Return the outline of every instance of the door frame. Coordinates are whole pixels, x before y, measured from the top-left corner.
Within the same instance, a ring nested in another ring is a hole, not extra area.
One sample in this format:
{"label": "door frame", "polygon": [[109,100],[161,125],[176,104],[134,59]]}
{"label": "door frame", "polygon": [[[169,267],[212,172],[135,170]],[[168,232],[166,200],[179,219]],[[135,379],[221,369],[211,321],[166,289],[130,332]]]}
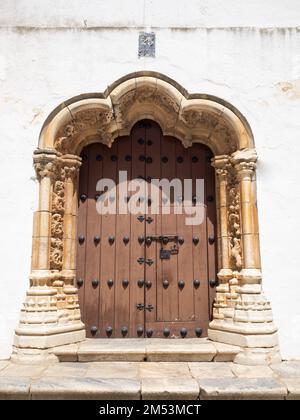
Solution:
{"label": "door frame", "polygon": [[241,346],[242,350],[236,358],[240,363],[265,363],[279,359],[277,329],[273,322],[270,304],[263,293],[259,243],[259,234],[256,199],[256,155],[253,136],[249,124],[239,111],[229,103],[213,96],[201,94],[190,94],[177,83],[166,76],[153,72],[141,72],[128,75],[111,85],[104,93],[80,95],[65,102],[56,108],[45,121],[40,135],[38,148],[34,151],[34,164],[39,184],[38,210],[34,214],[32,261],[30,284],[21,313],[20,322],[15,332],[14,351],[21,356],[27,348],[40,352],[55,346],[77,342],[85,339],[84,326],[81,321],[77,290],[74,281],[76,277],[76,215],[78,176],[81,160],[79,155],[84,145],[97,141],[110,147],[115,138],[129,134],[132,126],[139,120],[148,118],[157,122],[165,135],[170,135],[180,139],[185,147],[189,147],[195,142],[200,142],[210,147],[214,154],[212,164],[216,171],[217,219],[218,229],[218,277],[219,281],[209,333],[210,340]]}

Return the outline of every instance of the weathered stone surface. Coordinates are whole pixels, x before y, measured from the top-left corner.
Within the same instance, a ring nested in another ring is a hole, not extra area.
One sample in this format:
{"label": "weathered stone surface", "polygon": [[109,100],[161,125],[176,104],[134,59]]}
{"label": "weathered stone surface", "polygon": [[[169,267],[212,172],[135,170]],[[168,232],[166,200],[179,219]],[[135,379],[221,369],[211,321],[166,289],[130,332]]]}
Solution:
{"label": "weathered stone surface", "polygon": [[288,377],[295,378],[300,378],[300,362],[294,361],[286,361],[278,364],[274,364],[270,366],[273,371],[278,375],[285,378],[290,378]]}
{"label": "weathered stone surface", "polygon": [[50,366],[43,372],[43,376],[46,377],[59,377],[64,376],[83,377],[87,374],[88,368],[87,364],[85,363],[71,362],[62,362]]}
{"label": "weathered stone surface", "polygon": [[58,357],[60,361],[65,362],[76,362],[78,359],[78,352],[79,344],[71,344],[69,345],[56,347],[53,349],[53,353]]}
{"label": "weathered stone surface", "polygon": [[187,377],[192,377],[187,363],[183,362],[146,362],[140,364],[140,374],[141,378],[166,378],[166,377],[170,378],[174,377],[174,378],[178,377],[182,378]]}
{"label": "weathered stone surface", "polygon": [[208,362],[189,362],[188,365],[190,369],[191,375],[195,378],[215,378],[234,377],[231,368],[232,363],[226,363],[218,362],[214,363]]}
{"label": "weathered stone surface", "polygon": [[212,361],[217,351],[213,344],[206,340],[195,339],[173,340],[156,339],[146,343],[147,360],[155,362],[158,361],[172,362],[205,361]]}
{"label": "weathered stone surface", "polygon": [[87,366],[87,371],[86,376],[96,378],[122,378],[133,379],[139,377],[139,363],[137,362],[94,362],[92,363],[85,363]]}
{"label": "weathered stone surface", "polygon": [[13,376],[7,376],[5,377],[0,377],[0,400],[24,400],[29,399],[30,379],[28,378],[23,378],[19,376],[11,377]]}
{"label": "weathered stone surface", "polygon": [[8,359],[7,361],[0,361],[0,371],[7,367],[7,366],[9,363]]}
{"label": "weathered stone surface", "polygon": [[93,399],[102,400],[135,400],[140,398],[140,383],[138,380],[128,379],[111,379],[81,378],[66,378],[48,377],[35,381],[31,386],[31,398],[35,400],[39,399],[42,400],[61,399],[66,400],[89,400]]}
{"label": "weathered stone surface", "polygon": [[41,376],[48,366],[48,365],[44,364],[38,365],[22,365],[11,363],[9,363],[6,368],[0,371],[0,377],[25,377],[32,378]]}
{"label": "weathered stone surface", "polygon": [[240,347],[222,343],[214,342],[214,347],[216,348],[217,352],[214,358],[215,363],[216,362],[232,362],[237,354],[239,353],[240,349]]}
{"label": "weathered stone surface", "polygon": [[293,377],[288,378],[284,377],[286,378],[280,378],[280,380],[287,388],[288,394],[286,398],[289,400],[300,400],[300,378],[291,378]]}
{"label": "weathered stone surface", "polygon": [[155,399],[156,400],[196,400],[199,396],[199,386],[196,380],[192,378],[169,377],[167,378],[143,378],[141,382],[142,382],[142,386],[141,390],[142,394],[142,399],[147,400]]}
{"label": "weathered stone surface", "polygon": [[281,383],[273,378],[220,378],[216,381],[213,377],[209,379],[199,379],[200,391],[200,399],[206,400],[211,399],[223,399],[244,400],[253,399],[257,400],[262,399],[284,399],[287,394],[286,387]]}
{"label": "weathered stone surface", "polygon": [[267,366],[251,366],[241,365],[233,363],[231,366],[232,372],[233,372],[235,376],[243,378],[261,378],[274,377],[275,375],[271,368]]}
{"label": "weathered stone surface", "polygon": [[145,340],[141,339],[135,339],[127,340],[117,339],[111,340],[107,339],[103,339],[99,340],[87,340],[79,345],[78,354],[78,360],[87,362],[88,361],[143,361],[146,355]]}

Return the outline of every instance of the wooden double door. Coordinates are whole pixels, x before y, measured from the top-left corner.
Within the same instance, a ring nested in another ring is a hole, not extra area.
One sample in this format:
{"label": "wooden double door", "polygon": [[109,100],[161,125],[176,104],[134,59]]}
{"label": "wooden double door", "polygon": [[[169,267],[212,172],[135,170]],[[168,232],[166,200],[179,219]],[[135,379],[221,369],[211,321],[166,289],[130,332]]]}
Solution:
{"label": "wooden double door", "polygon": [[[110,149],[101,144],[95,143],[88,146],[82,151],[82,166],[80,171],[78,212],[77,281],[82,318],[85,324],[88,337],[157,337],[164,338],[205,337],[210,319],[216,281],[216,220],[214,171],[210,164],[211,151],[200,143],[185,149],[177,139],[163,135],[159,126],[152,121],[144,120],[135,125],[130,136],[118,138]],[[165,198],[159,197],[158,210],[149,211],[153,205],[148,195],[149,191],[139,197],[139,201],[145,203],[145,208],[137,214],[121,214],[118,210],[119,200],[130,201],[132,192],[122,197],[116,196],[116,214],[98,214],[96,203],[104,192],[95,190],[98,180],[109,178],[118,185],[120,171],[126,171],[128,180],[135,179],[145,180],[150,189],[151,179],[193,179],[194,194],[196,178],[204,180],[204,203],[199,202],[199,197],[193,196],[190,206],[202,206],[204,216],[201,224],[186,225],[187,213],[174,214],[174,206],[184,198],[175,192],[171,193],[170,214],[162,214],[162,203]]]}

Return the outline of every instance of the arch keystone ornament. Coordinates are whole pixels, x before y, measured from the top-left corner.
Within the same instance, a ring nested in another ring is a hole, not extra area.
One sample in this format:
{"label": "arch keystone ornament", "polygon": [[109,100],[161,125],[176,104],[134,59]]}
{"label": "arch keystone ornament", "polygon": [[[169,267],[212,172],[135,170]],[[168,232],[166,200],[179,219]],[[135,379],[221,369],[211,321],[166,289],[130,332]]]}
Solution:
{"label": "arch keystone ornament", "polygon": [[274,325],[270,304],[263,293],[262,286],[256,194],[256,163],[257,159],[252,132],[245,118],[231,104],[210,95],[188,93],[174,81],[163,75],[152,72],[141,72],[129,75],[116,82],[103,93],[82,95],[72,98],[59,106],[51,113],[45,122],[40,135],[38,147],[34,153],[34,164],[39,185],[39,195],[38,208],[34,215],[32,262],[29,287],[21,313],[20,322],[15,334],[13,358],[19,361],[29,357],[51,357],[53,347],[79,342],[85,339],[85,327],[81,320],[76,281],[76,233],[78,198],[78,175],[82,159],[80,155],[83,148],[89,144],[99,142],[111,147],[117,137],[128,136],[136,122],[146,119],[154,120],[160,125],[163,135],[177,137],[185,147],[191,147],[195,143],[202,143],[210,148],[212,155],[207,157],[211,161],[216,173],[216,197],[218,237],[218,279],[213,307],[213,318],[209,325],[208,336],[210,340],[240,346],[241,350],[234,361],[246,364],[262,364],[280,361],[277,332]]}

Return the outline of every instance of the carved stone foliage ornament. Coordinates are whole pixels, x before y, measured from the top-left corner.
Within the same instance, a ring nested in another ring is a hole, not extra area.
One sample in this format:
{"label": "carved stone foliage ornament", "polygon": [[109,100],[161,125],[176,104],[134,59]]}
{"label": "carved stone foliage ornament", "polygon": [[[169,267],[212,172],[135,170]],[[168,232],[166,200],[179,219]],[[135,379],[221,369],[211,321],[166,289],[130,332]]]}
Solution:
{"label": "carved stone foliage ornament", "polygon": [[[55,180],[53,187],[52,200],[51,232],[50,262],[50,269],[55,270],[61,270],[63,261],[63,227],[64,205],[64,182],[61,179]],[[62,169],[60,166],[59,170],[61,173]]]}
{"label": "carved stone foliage ornament", "polygon": [[70,122],[63,127],[55,141],[55,147],[57,151],[63,154],[71,153],[74,146],[74,138],[78,135],[90,129],[94,129],[104,144],[110,145],[112,142],[112,137],[108,129],[108,127],[113,117],[113,113],[111,109],[107,108],[100,109],[99,107],[94,109],[82,110],[76,113]]}
{"label": "carved stone foliage ornament", "polygon": [[158,107],[166,112],[165,118],[169,121],[165,121],[167,126],[174,124],[180,109],[180,104],[176,100],[167,93],[152,86],[143,86],[127,92],[118,99],[118,103],[114,107],[117,120],[121,123],[122,127],[128,126],[128,120],[127,116],[131,109],[135,105],[143,105],[150,104],[153,108]]}
{"label": "carved stone foliage ornament", "polygon": [[235,173],[232,167],[228,174],[228,189],[227,193],[228,199],[228,228],[230,251],[231,267],[233,271],[237,271],[241,270],[242,266],[242,255],[241,242],[240,219],[240,195],[239,184]]}
{"label": "carved stone foliage ornament", "polygon": [[208,137],[214,136],[220,144],[227,144],[227,153],[232,153],[236,148],[236,144],[234,136],[229,127],[223,123],[219,116],[213,114],[205,111],[200,111],[191,109],[187,109],[181,113],[180,118],[188,128],[193,129],[204,129],[208,131]]}

